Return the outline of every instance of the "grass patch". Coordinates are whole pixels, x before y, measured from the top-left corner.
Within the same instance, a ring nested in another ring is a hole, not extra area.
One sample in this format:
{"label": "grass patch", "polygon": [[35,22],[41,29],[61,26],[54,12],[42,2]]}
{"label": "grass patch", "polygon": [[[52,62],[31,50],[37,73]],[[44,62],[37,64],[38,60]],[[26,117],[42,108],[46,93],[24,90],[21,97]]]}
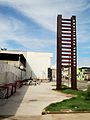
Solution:
{"label": "grass patch", "polygon": [[69,109],[73,111],[90,111],[90,99],[88,100],[86,99],[87,93],[87,91],[75,90],[73,90],[69,88],[64,88],[59,92],[63,92],[64,93],[76,95],[78,97],[72,97],[74,98],[64,100],[61,102],[53,103],[46,107],[45,110],[48,111],[60,111],[64,110]]}
{"label": "grass patch", "polygon": [[86,91],[78,90],[73,90],[69,88],[61,90],[61,92],[74,95],[77,95],[77,97],[85,97],[86,93]]}

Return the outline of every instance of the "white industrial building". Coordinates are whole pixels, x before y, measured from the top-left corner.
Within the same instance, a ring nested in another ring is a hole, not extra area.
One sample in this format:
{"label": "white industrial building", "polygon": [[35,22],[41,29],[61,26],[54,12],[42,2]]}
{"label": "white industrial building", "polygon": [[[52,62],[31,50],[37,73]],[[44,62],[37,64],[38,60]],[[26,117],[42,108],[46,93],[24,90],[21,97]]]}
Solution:
{"label": "white industrial building", "polygon": [[47,79],[48,77],[48,68],[52,66],[51,65],[52,53],[37,52],[27,52],[27,59],[26,57],[27,65],[26,63],[27,75],[26,73],[27,77],[31,77],[29,76],[34,77],[38,79]]}
{"label": "white industrial building", "polygon": [[[2,59],[0,59],[1,64],[3,64],[4,67],[0,68],[0,74],[2,77],[2,81],[1,79],[0,82],[1,84],[3,79],[5,79],[4,83],[6,81],[7,77],[8,74],[9,77],[8,78],[10,78],[10,76],[13,76],[12,80],[13,78],[14,80],[18,78],[19,79],[27,79],[31,77],[33,78],[40,79],[48,79],[48,68],[52,66],[51,65],[52,53],[38,52],[25,52],[15,51],[11,51],[5,50],[7,51],[0,51],[0,53],[3,57],[3,52],[6,56],[7,53],[10,57],[10,54],[12,57],[12,59],[10,58],[11,60],[5,58],[4,60],[2,56]],[[7,69],[6,69],[5,64],[7,64],[6,66],[8,66]],[[14,54],[16,57],[16,58],[14,58]],[[9,67],[10,66],[14,67],[13,68]],[[8,68],[12,68],[11,69],[8,70]],[[6,71],[4,72],[2,74],[2,71]],[[4,70],[5,67],[6,70]],[[22,70],[21,68],[22,66]],[[7,72],[9,71],[9,73]],[[14,75],[15,73],[15,77]],[[16,59],[17,57],[17,60]],[[0,65],[1,66],[3,65]]]}

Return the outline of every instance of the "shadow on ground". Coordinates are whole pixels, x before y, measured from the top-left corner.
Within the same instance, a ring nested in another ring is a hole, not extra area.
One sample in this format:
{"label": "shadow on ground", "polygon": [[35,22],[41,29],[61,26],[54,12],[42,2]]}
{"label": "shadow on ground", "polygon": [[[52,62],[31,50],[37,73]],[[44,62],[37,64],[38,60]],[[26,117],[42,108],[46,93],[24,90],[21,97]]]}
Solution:
{"label": "shadow on ground", "polygon": [[24,97],[27,91],[29,86],[24,86],[26,85],[22,86],[21,88],[17,89],[16,93],[12,95],[12,96],[7,99],[0,99],[0,120],[2,120],[3,117],[7,117],[6,118],[9,116],[14,116],[16,113],[23,100]]}

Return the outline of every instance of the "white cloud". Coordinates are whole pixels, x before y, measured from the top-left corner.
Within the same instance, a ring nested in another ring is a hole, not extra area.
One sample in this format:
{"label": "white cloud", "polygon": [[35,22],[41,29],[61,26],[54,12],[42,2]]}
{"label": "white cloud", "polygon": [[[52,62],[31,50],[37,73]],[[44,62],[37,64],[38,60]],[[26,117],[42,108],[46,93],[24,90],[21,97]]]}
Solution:
{"label": "white cloud", "polygon": [[[81,13],[88,8],[90,8],[90,3],[86,4],[87,0],[76,0],[78,1],[72,0],[0,0],[0,3],[10,5],[16,9],[17,9],[23,13],[26,16],[30,18],[32,18],[38,23],[44,27],[52,31],[56,32],[56,23],[57,15],[62,13],[63,17],[70,17],[73,15],[79,16],[80,14]],[[24,26],[22,22],[13,18],[11,18],[11,21],[7,19],[6,21],[2,16],[2,20],[0,17],[0,44],[5,45],[5,44],[4,40],[13,39],[19,42],[26,47],[41,48],[46,48],[51,45],[54,44],[54,41],[48,39],[42,38],[44,39],[33,38],[29,36],[29,37],[23,33]],[[85,21],[84,23],[84,18],[81,19],[83,20],[79,22],[78,27],[78,32],[77,30],[78,36],[78,41],[81,42],[86,42],[90,39],[89,35],[90,36],[86,28],[86,24],[90,23],[89,19],[89,15],[86,19],[85,17]],[[85,58],[81,58],[79,64],[85,65],[86,63],[89,64],[90,59]],[[18,35],[17,33],[18,31]]]}
{"label": "white cloud", "polygon": [[80,0],[76,2],[75,0],[68,0],[70,1],[64,0],[37,0],[39,1],[33,0],[12,0],[14,1],[10,0],[0,0],[6,2],[8,2],[6,3],[13,5],[11,6],[15,7],[21,11],[26,15],[29,17],[33,17],[32,18],[43,26],[53,31],[57,30],[56,29],[55,27],[56,23],[56,20],[57,14],[63,14],[63,16],[67,17],[71,17],[72,14],[78,14],[82,11],[89,7],[90,7],[90,5],[86,5],[86,4],[85,0]]}
{"label": "white cloud", "polygon": [[35,38],[31,37],[33,36],[28,37],[28,35],[24,34],[24,28],[25,26],[19,21],[13,18],[9,19],[3,18],[3,15],[0,20],[0,47],[5,47],[7,46],[7,42],[5,41],[11,40],[15,40],[17,42],[22,43],[20,44],[27,48],[30,49],[28,48],[33,49],[38,49],[38,48],[42,49],[46,47],[52,46],[54,43],[52,40],[46,39],[44,38],[42,39],[37,38],[39,37]]}
{"label": "white cloud", "polygon": [[12,18],[10,19],[11,18],[7,19],[9,18],[2,16],[4,15],[0,15],[0,47],[5,46],[6,46],[5,41],[8,40],[14,40],[14,39],[19,41],[20,43],[20,39],[18,39],[18,35],[17,37],[15,32],[18,30],[18,33],[21,28],[22,30],[23,24],[21,22],[16,20]]}

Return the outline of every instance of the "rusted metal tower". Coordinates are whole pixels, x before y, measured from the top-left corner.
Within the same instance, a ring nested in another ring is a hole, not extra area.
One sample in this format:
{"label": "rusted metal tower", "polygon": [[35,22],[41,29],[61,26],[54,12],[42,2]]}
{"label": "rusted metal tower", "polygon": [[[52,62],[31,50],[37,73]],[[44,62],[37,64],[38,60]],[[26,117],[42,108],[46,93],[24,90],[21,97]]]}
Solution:
{"label": "rusted metal tower", "polygon": [[71,88],[73,89],[77,89],[77,76],[76,78],[77,70],[77,57],[76,53],[77,55],[76,42],[76,16],[73,16],[69,19],[64,19],[63,20],[62,15],[58,15],[57,20],[57,90],[61,89],[62,85],[61,86],[62,80],[62,69],[66,67],[71,69]]}

